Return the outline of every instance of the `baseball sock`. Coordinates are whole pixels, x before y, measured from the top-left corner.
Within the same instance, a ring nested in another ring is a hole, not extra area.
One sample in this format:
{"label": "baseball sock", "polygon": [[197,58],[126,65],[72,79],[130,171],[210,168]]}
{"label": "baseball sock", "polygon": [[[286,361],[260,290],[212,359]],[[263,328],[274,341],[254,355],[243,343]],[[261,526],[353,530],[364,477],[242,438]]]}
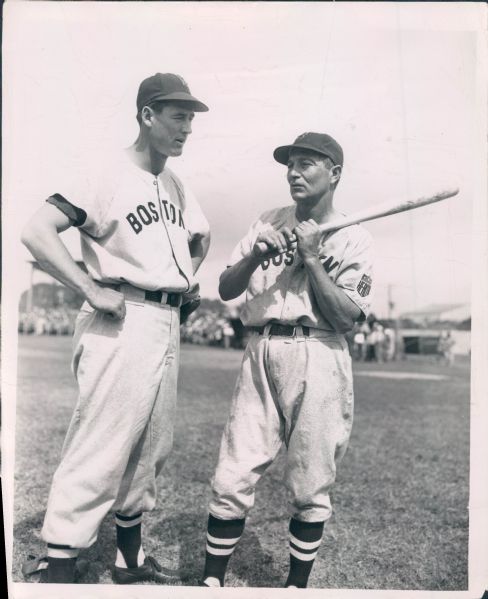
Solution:
{"label": "baseball sock", "polygon": [[290,571],[284,587],[294,586],[300,588],[306,588],[308,580],[323,534],[324,522],[302,522],[293,518],[290,520],[289,531],[290,555]]}
{"label": "baseball sock", "polygon": [[142,548],[141,535],[142,514],[130,516],[124,516],[118,513],[115,515],[117,539],[117,555],[115,565],[122,568],[135,568],[140,566],[144,563],[145,555]]}
{"label": "baseball sock", "polygon": [[62,583],[67,584],[74,583],[76,559],[80,550],[66,545],[61,545],[48,543],[47,550],[48,557],[47,582],[50,583]]}
{"label": "baseball sock", "polygon": [[245,518],[241,519],[223,520],[216,518],[210,514],[208,519],[207,540],[203,581],[208,586],[224,586],[224,578],[228,562],[243,532],[245,523]]}

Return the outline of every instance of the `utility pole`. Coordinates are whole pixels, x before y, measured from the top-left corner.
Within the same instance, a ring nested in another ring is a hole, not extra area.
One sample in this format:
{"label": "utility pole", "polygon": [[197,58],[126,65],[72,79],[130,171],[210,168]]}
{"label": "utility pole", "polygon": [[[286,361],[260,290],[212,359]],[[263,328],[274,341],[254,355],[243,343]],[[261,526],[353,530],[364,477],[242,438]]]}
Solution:
{"label": "utility pole", "polygon": [[394,309],[395,305],[392,299],[392,285],[388,283],[387,289],[388,309],[388,319],[391,320],[392,318],[392,313]]}
{"label": "utility pole", "polygon": [[399,320],[395,312],[395,303],[393,299],[393,292],[392,294],[393,285],[388,283],[387,289],[388,311],[388,319],[393,322],[393,327],[395,336],[394,345],[394,352],[392,358],[394,360],[398,360],[403,353],[403,340],[401,339],[401,335],[399,323]]}

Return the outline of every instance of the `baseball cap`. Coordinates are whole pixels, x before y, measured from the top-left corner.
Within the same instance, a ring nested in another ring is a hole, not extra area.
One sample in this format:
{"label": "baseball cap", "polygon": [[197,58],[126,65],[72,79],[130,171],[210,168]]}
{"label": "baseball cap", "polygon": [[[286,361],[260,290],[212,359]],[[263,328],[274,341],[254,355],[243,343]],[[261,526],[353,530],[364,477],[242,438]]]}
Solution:
{"label": "baseball cap", "polygon": [[191,95],[188,85],[181,76],[169,73],[156,73],[156,74],[143,80],[139,87],[136,104],[138,112],[145,106],[153,102],[162,100],[171,101],[171,100],[188,102],[189,108],[197,112],[205,112],[209,110],[207,106]]}
{"label": "baseball cap", "polygon": [[275,149],[273,155],[276,161],[284,165],[288,164],[289,154],[292,149],[304,149],[311,150],[328,157],[332,160],[335,165],[343,166],[343,150],[336,140],[326,134],[311,132],[306,132],[297,137],[293,144],[289,145],[281,146]]}

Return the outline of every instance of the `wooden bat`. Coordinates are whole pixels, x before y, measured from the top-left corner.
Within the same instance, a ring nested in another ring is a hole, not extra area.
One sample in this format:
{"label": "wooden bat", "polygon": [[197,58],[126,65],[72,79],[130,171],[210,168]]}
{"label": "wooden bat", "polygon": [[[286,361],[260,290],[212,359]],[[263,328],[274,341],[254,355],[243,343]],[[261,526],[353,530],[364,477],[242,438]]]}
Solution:
{"label": "wooden bat", "polygon": [[[412,200],[402,201],[398,203],[387,202],[371,206],[363,210],[336,220],[331,222],[320,224],[319,227],[322,232],[334,231],[358,223],[373,220],[394,214],[404,212],[441,201],[454,196],[460,191],[456,188],[452,188],[438,193],[432,196],[422,197]],[[264,242],[259,244],[260,249],[265,253],[267,245]]]}

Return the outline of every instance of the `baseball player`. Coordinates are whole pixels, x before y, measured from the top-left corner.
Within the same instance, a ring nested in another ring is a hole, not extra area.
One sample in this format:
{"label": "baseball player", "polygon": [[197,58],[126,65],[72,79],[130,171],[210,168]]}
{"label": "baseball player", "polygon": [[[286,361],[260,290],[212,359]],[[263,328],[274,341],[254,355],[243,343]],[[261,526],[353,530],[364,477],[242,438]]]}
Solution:
{"label": "baseball player", "polygon": [[[116,584],[150,580],[163,583],[171,572],[161,567],[154,558],[145,555],[141,542],[141,516],[156,506],[156,479],[172,447],[179,354],[180,309],[188,315],[199,291],[194,276],[209,247],[209,225],[192,193],[166,165],[167,158],[180,156],[192,128],[193,113],[208,111],[207,106],[192,96],[186,82],[178,75],[157,73],[141,82],[137,97],[137,119],[141,130],[135,143],[88,176],[85,182],[52,194],[23,230],[23,241],[43,268],[86,299],[76,320],[72,366],[79,388],[79,397],[64,443],[61,462],[54,475],[42,532],[47,545],[47,574],[43,570],[43,582],[75,583],[77,552],[95,542],[101,522],[109,511],[114,511],[118,546],[113,575]],[[78,227],[87,274],[77,267],[58,235],[70,226]]]}
{"label": "baseball player", "polygon": [[303,133],[293,144],[279,147],[274,152],[274,159],[287,166],[287,178],[295,204],[265,212],[253,225],[234,250],[228,268],[221,274],[219,290],[223,300],[235,298],[247,289],[246,302],[240,318],[252,332],[242,362],[221,444],[209,509],[205,567],[202,585],[223,586],[227,563],[244,529],[245,517],[254,502],[255,485],[285,442],[287,450],[287,462],[284,474],[290,505],[289,541],[290,567],[285,587],[306,587],[326,522],[332,513],[329,491],[335,479],[336,467],[346,450],[353,418],[353,394],[351,360],[343,334],[365,318],[371,301],[372,263],[370,235],[360,226],[352,226],[327,234],[321,233],[318,225],[336,219],[339,215],[333,204],[334,191],[340,179],[343,162],[343,150],[331,136],[317,133]]}

